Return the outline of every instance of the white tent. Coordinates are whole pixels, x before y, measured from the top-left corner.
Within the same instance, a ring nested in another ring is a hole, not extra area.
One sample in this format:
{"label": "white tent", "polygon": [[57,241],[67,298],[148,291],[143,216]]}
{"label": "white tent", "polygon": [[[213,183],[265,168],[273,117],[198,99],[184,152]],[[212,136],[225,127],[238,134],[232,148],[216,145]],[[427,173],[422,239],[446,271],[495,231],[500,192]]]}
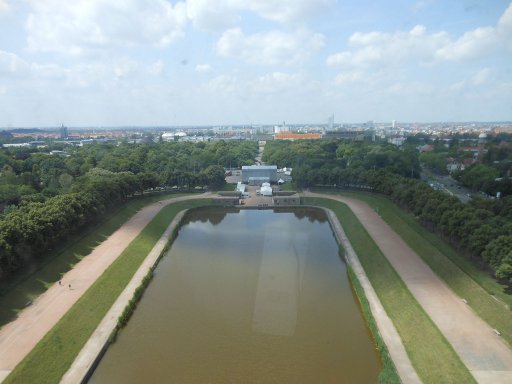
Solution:
{"label": "white tent", "polygon": [[269,186],[262,186],[260,190],[261,195],[266,196],[272,196],[272,188]]}

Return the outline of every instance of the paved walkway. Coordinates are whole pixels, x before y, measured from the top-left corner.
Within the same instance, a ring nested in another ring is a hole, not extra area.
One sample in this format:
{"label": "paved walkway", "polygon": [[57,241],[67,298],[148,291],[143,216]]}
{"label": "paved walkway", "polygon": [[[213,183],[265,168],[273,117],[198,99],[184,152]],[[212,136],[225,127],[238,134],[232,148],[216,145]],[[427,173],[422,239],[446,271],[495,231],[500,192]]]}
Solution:
{"label": "paved walkway", "polygon": [[416,299],[450,343],[456,352],[475,378],[479,383],[506,384],[512,383],[512,351],[504,341],[494,333],[493,329],[469,308],[392,229],[365,203],[356,199],[340,196],[332,196],[307,192],[303,196],[331,198],[340,201],[348,205],[366,229],[383,253],[393,266]]}
{"label": "paved walkway", "polygon": [[23,310],[15,320],[0,329],[0,381],[1,383],[14,368],[34,347],[43,337],[61,318],[82,295],[138,235],[142,230],[164,206],[174,202],[200,198],[211,198],[210,192],[199,195],[184,196],[160,201],[142,209],[120,228],[85,257],[71,270],[66,273],[61,280],[63,285],[55,284],[37,298],[31,306]]}

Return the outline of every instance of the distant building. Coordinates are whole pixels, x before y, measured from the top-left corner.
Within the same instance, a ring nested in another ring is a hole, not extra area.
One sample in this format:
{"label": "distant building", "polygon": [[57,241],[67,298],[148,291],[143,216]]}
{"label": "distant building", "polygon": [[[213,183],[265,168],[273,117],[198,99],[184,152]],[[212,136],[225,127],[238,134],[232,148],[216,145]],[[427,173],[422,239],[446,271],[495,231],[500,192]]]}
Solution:
{"label": "distant building", "polygon": [[66,126],[62,125],[60,129],[60,138],[62,139],[66,139],[68,136],[68,128]]}
{"label": "distant building", "polygon": [[478,138],[478,147],[479,149],[477,157],[477,161],[480,163],[482,162],[485,150],[485,145],[487,141],[487,136],[485,133],[481,133]]}
{"label": "distant building", "polygon": [[188,135],[184,132],[164,132],[161,137],[163,141],[177,141],[187,136]]}
{"label": "distant building", "polygon": [[285,125],[279,126],[275,125],[273,129],[273,133],[277,134],[282,133],[286,133],[290,132],[290,128]]}
{"label": "distant building", "polygon": [[239,181],[237,184],[236,188],[236,192],[237,191],[241,193],[245,193],[246,191],[246,184],[241,184],[243,183]]}
{"label": "distant building", "polygon": [[277,165],[266,166],[254,165],[252,166],[242,166],[242,182],[251,185],[261,185],[265,182],[276,183],[278,179],[277,174]]}
{"label": "distant building", "polygon": [[301,204],[300,200],[300,196],[296,193],[294,193],[290,195],[274,196],[273,199],[273,204],[276,206],[296,206]]}
{"label": "distant building", "polygon": [[272,196],[272,188],[269,183],[263,183],[263,184],[260,190],[260,194],[263,196]]}
{"label": "distant building", "polygon": [[326,131],[323,136],[322,139],[328,140],[333,139],[341,139],[359,141],[364,141],[364,134],[358,131]]}
{"label": "distant building", "polygon": [[289,140],[294,141],[292,140],[307,139],[321,139],[323,134],[315,133],[300,134],[296,133],[282,132],[282,133],[275,134],[274,139],[279,140]]}
{"label": "distant building", "polygon": [[426,152],[430,152],[434,150],[434,146],[430,144],[425,144],[425,145],[418,147],[419,152],[421,153]]}
{"label": "distant building", "polygon": [[406,138],[404,137],[396,137],[394,138],[390,138],[389,137],[388,142],[394,145],[399,146],[399,147],[403,145],[406,140]]}

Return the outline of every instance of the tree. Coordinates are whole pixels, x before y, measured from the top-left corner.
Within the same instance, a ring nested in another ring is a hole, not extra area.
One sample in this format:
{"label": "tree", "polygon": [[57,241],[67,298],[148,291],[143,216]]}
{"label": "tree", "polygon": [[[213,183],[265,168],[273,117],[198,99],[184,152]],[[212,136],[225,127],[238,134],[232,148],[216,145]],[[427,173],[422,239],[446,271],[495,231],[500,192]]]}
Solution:
{"label": "tree", "polygon": [[204,172],[205,180],[208,186],[212,188],[218,188],[222,187],[225,183],[224,168],[220,166],[216,165],[211,165],[206,168]]}
{"label": "tree", "polygon": [[496,277],[500,279],[506,280],[509,285],[512,285],[512,250],[511,250],[503,257],[502,261],[496,270]]}
{"label": "tree", "polygon": [[474,190],[484,190],[491,185],[498,176],[498,172],[495,168],[491,167],[481,164],[477,164],[463,171],[460,177],[462,183],[470,188]]}
{"label": "tree", "polygon": [[502,235],[492,241],[486,246],[484,251],[482,254],[483,259],[496,271],[500,266],[507,255],[511,252],[512,248],[512,236],[508,235]]}

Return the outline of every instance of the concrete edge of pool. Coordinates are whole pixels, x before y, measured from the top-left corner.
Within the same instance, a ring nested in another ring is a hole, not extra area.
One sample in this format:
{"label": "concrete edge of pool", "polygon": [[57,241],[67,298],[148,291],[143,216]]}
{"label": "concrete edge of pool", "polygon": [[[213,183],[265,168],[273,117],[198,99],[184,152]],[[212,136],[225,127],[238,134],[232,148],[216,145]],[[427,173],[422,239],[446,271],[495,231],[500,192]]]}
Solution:
{"label": "concrete edge of pool", "polygon": [[[80,352],[70,368],[62,378],[61,383],[81,383],[86,382],[98,364],[109,345],[110,336],[117,325],[118,319],[146,275],[152,266],[158,261],[159,257],[174,229],[179,225],[188,210],[183,210],[176,216],[143,262],[129,283],[112,306]],[[345,248],[346,260],[353,270],[363,289],[368,301],[379,331],[394,363],[402,383],[422,383],[412,365],[403,345],[401,339],[379,300],[358,259],[342,227],[335,214],[331,210],[315,206],[313,208],[325,211],[337,243]]]}

